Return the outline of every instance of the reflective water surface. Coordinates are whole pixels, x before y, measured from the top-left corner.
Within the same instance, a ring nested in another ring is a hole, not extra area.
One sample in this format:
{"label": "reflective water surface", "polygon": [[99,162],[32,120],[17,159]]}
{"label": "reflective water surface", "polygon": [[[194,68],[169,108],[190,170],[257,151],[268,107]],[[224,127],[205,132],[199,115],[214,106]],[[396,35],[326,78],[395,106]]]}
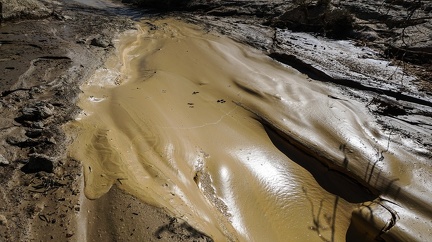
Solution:
{"label": "reflective water surface", "polygon": [[[70,152],[73,157],[83,162],[85,174],[85,193],[88,198],[99,198],[114,184],[145,201],[164,208],[174,215],[182,218],[217,241],[344,241],[354,209],[361,209],[360,203],[375,199],[385,187],[392,197],[399,187],[392,187],[392,177],[398,177],[397,183],[411,187],[413,192],[428,188],[430,180],[423,183],[410,183],[414,174],[402,171],[412,166],[402,161],[409,159],[419,167],[426,167],[427,161],[412,154],[425,152],[416,148],[409,152],[389,144],[388,134],[373,125],[364,108],[355,101],[334,98],[338,93],[334,88],[310,79],[287,66],[283,66],[257,51],[229,39],[208,33],[195,26],[171,19],[140,23],[138,30],[125,34],[117,43],[118,53],[107,62],[106,68],[99,69],[84,87],[79,106],[84,110],[74,124],[79,130],[79,135]],[[409,192],[399,190],[397,196],[410,196]],[[404,141],[395,139],[395,145]]]}

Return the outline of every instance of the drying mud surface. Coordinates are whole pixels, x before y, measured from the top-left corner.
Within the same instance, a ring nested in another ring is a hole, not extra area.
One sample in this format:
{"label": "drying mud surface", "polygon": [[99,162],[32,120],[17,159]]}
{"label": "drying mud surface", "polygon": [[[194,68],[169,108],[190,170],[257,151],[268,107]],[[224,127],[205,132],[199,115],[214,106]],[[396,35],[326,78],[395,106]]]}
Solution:
{"label": "drying mud surface", "polygon": [[362,102],[342,97],[338,89],[309,78],[296,70],[275,61],[259,51],[175,19],[142,21],[137,30],[126,34],[116,43],[118,53],[82,87],[84,93],[79,104],[83,110],[73,127],[79,129],[79,135],[71,148],[71,156],[83,162],[85,177],[85,193],[88,198],[97,199],[107,192],[114,184],[148,203],[162,207],[174,215],[183,219],[215,240],[266,241],[282,241],[288,238],[298,241],[310,240],[341,241],[352,238],[373,239],[379,236],[396,239],[420,241],[430,236],[430,164],[430,155],[428,150],[379,126]]}
{"label": "drying mud surface", "polygon": [[[103,0],[52,1],[38,0],[0,0],[0,241],[357,241],[426,241],[432,238],[431,182],[432,106],[430,75],[431,42],[428,33],[432,32],[431,5],[426,1],[357,1],[305,1],[306,5],[292,1],[183,1],[175,13],[142,10]],[[344,31],[334,32],[341,20],[346,21]]]}

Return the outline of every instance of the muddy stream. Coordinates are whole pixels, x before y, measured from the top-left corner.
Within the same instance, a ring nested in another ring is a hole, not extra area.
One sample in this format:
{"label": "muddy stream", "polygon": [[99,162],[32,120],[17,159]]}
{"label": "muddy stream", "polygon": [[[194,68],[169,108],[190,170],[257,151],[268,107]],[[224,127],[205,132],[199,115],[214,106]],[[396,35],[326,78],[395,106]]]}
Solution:
{"label": "muddy stream", "polygon": [[[409,214],[400,219],[414,227],[424,226],[418,218],[431,202],[418,191],[429,191],[432,184],[427,179],[428,161],[420,155],[424,151],[405,140],[392,136],[392,132],[376,127],[364,106],[356,101],[341,97],[336,88],[311,79],[288,66],[278,63],[261,52],[214,33],[208,33],[199,27],[172,18],[139,23],[138,30],[126,33],[116,42],[117,54],[109,59],[105,68],[100,68],[84,86],[79,104],[83,111],[73,125],[80,132],[70,151],[71,156],[83,162],[85,177],[85,195],[93,200],[106,193],[113,184],[148,203],[164,208],[173,215],[181,218],[218,241],[344,241],[352,220],[353,211],[364,214],[373,209],[362,211],[360,203],[373,202],[381,195],[397,201],[415,200],[417,204]],[[390,214],[387,209],[380,214],[375,214],[377,227],[384,227]]]}

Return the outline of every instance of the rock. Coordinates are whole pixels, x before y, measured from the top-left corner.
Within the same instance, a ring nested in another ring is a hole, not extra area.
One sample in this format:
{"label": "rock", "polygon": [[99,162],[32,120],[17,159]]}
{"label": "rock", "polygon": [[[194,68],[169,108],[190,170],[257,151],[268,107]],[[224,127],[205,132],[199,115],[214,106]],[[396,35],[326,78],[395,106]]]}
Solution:
{"label": "rock", "polygon": [[307,11],[305,11],[305,6],[299,5],[287,11],[283,14],[266,23],[273,27],[288,28],[294,31],[305,32],[313,32],[323,34],[328,37],[343,39],[350,35],[353,29],[353,25],[354,19],[351,13],[349,13],[346,9],[332,6],[331,4],[319,3],[314,4],[310,3],[307,7]]}
{"label": "rock", "polygon": [[31,154],[29,158],[28,163],[21,168],[22,171],[26,173],[34,173],[38,172],[43,171],[51,173],[53,172],[55,163],[56,163],[54,158],[41,154]]}
{"label": "rock", "polygon": [[50,16],[52,11],[45,6],[41,1],[37,0],[2,0],[2,4],[1,15],[4,20],[22,18],[40,18]]}
{"label": "rock", "polygon": [[80,44],[86,44],[87,40],[85,38],[81,38],[75,41],[77,42],[75,43]]}
{"label": "rock", "polygon": [[36,122],[33,122],[31,126],[32,128],[43,129],[44,127],[44,123],[40,121]]}
{"label": "rock", "polygon": [[111,45],[111,43],[106,38],[99,36],[97,37],[96,37],[92,39],[90,44],[97,47],[105,48]]}
{"label": "rock", "polygon": [[54,137],[49,137],[51,138],[48,138],[45,142],[48,144],[57,144],[57,142]]}
{"label": "rock", "polygon": [[374,31],[366,31],[362,32],[359,32],[355,37],[362,40],[367,41],[374,41],[378,39],[379,39],[379,35]]}
{"label": "rock", "polygon": [[39,213],[43,211],[44,209],[44,204],[42,203],[37,203],[36,205],[35,203],[33,210],[35,213]]}
{"label": "rock", "polygon": [[6,137],[6,142],[10,145],[14,146],[18,146],[23,143],[25,143],[28,138],[25,136],[25,132],[24,129],[16,129],[7,136],[9,137]]}
{"label": "rock", "polygon": [[6,138],[6,141],[9,145],[21,147],[22,148],[35,146],[39,144],[39,141],[35,139],[31,138],[27,138],[29,137],[25,135],[24,130],[18,130]]}
{"label": "rock", "polygon": [[25,133],[26,136],[30,138],[37,138],[41,136],[42,135],[42,131],[44,130],[40,129],[30,129],[32,130],[27,130]]}
{"label": "rock", "polygon": [[5,216],[1,214],[0,215],[0,226],[6,226],[8,222],[7,218]]}
{"label": "rock", "polygon": [[0,153],[0,166],[10,165],[8,164],[10,164],[8,160],[2,155]]}
{"label": "rock", "polygon": [[20,120],[29,121],[37,121],[48,118],[49,117],[53,115],[54,111],[54,106],[48,103],[44,103],[40,102],[32,106],[24,108],[21,110],[22,114],[23,115],[19,117]]}

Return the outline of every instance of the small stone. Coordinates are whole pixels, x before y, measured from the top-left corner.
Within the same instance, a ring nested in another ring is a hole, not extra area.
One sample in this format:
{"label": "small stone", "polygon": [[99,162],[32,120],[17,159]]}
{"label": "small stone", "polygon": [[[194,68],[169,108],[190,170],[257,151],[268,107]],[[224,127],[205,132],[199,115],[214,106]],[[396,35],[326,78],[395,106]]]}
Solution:
{"label": "small stone", "polygon": [[97,37],[92,39],[90,44],[97,47],[105,48],[109,46],[110,46],[110,42],[109,41],[102,37]]}
{"label": "small stone", "polygon": [[23,115],[18,119],[29,121],[39,121],[43,119],[45,119],[53,115],[54,111],[54,106],[48,103],[44,103],[40,102],[32,106],[23,108],[21,111]]}
{"label": "small stone", "polygon": [[34,210],[35,213],[39,213],[43,211],[44,207],[44,204],[40,203],[39,203],[35,205],[33,210]]}
{"label": "small stone", "polygon": [[31,125],[32,128],[43,129],[44,127],[44,123],[40,121],[36,122],[33,122]]}
{"label": "small stone", "polygon": [[57,141],[53,138],[55,137],[51,137],[47,139],[46,142],[52,144],[57,144]]}
{"label": "small stone", "polygon": [[5,166],[10,164],[10,163],[4,156],[0,154],[0,166]]}
{"label": "small stone", "polygon": [[78,44],[86,44],[86,39],[82,38],[80,39],[79,39],[75,42]]}
{"label": "small stone", "polygon": [[7,218],[3,215],[1,213],[0,215],[0,225],[2,226],[6,226],[8,222]]}

